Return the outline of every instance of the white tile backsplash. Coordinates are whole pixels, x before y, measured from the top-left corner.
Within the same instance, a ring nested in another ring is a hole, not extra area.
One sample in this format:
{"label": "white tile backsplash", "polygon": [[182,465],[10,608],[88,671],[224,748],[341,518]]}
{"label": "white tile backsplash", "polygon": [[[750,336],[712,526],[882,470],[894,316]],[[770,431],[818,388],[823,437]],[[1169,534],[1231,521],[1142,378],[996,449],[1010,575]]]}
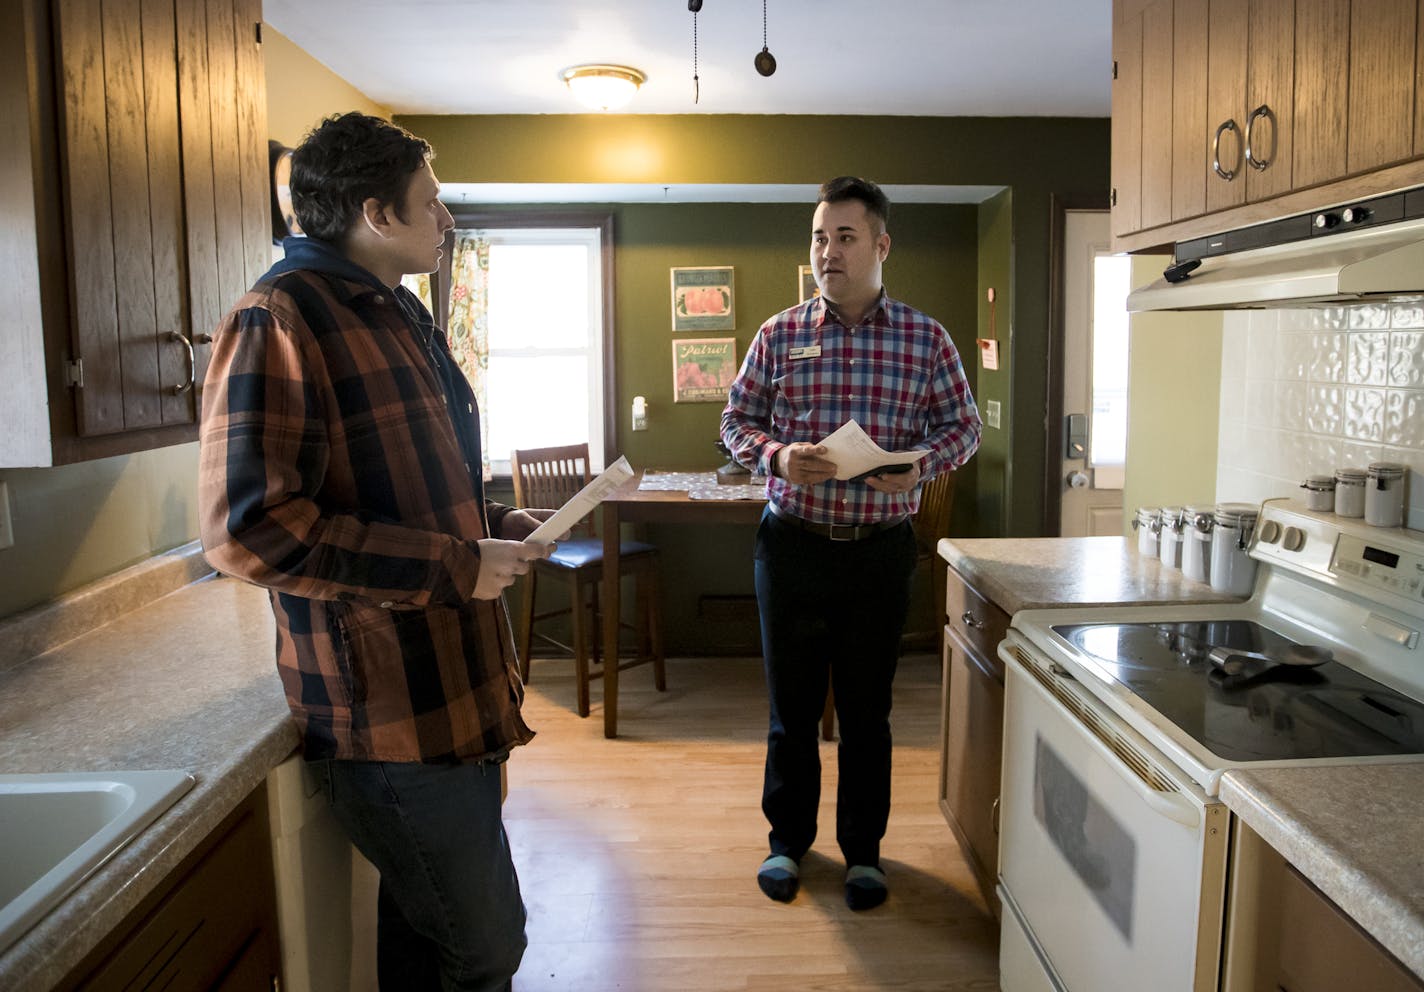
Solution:
{"label": "white tile backsplash", "polygon": [[1299,484],[1310,474],[1330,473],[1342,466],[1366,467],[1372,461],[1395,461],[1409,467],[1407,527],[1424,530],[1424,298],[1393,303],[1271,311],[1252,310],[1224,313],[1217,480],[1217,500],[1258,502],[1268,498],[1299,495]]}

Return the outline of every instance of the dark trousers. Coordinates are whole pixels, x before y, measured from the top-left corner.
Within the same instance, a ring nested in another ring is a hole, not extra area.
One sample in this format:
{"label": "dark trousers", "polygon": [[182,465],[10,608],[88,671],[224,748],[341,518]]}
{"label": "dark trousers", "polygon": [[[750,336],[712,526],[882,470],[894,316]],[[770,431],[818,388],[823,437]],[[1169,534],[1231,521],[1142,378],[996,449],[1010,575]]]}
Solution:
{"label": "dark trousers", "polygon": [[509,988],[526,946],[525,911],[502,822],[499,766],[488,764],[443,764],[319,761],[309,767],[353,844],[380,872],[377,918],[377,972],[381,990],[477,990],[495,992]]}
{"label": "dark trousers", "polygon": [[908,522],[858,541],[836,541],[801,530],[766,511],[756,536],[755,583],[760,615],[770,714],[762,807],[770,825],[770,851],[799,861],[815,841],[820,793],[819,727],[829,685],[833,686],[840,737],[838,749],[837,841],[848,865],[876,865],[889,814],[891,767],[891,693],[916,557],[914,533]]}

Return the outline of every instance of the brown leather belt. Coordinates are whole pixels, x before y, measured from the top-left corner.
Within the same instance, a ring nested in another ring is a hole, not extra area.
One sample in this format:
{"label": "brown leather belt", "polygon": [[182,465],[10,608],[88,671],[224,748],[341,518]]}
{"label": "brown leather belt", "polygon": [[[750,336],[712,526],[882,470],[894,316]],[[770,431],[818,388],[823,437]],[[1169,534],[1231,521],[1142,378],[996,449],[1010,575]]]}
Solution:
{"label": "brown leather belt", "polygon": [[806,532],[821,536],[833,541],[858,541],[899,526],[909,518],[903,516],[892,519],[864,524],[831,524],[811,521],[789,514],[777,507],[775,503],[768,503],[769,507],[779,520]]}

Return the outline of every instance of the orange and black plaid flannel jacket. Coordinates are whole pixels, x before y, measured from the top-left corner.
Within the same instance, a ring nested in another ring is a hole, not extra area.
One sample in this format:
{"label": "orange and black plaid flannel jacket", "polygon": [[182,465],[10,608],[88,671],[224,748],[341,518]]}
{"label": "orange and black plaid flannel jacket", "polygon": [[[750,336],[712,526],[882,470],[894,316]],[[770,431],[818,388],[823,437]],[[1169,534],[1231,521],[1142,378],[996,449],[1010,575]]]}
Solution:
{"label": "orange and black plaid flannel jacket", "polygon": [[277,625],[277,666],[309,760],[328,758],[409,762],[497,760],[534,736],[519,714],[523,695],[504,602],[472,600],[480,563],[477,544],[509,509],[482,499],[475,399],[463,377],[440,373],[453,367],[446,342],[418,301],[404,289],[391,290],[320,242],[293,249],[228,314],[217,330],[205,383],[200,448],[200,526],[205,553],[215,569],[269,589]]}

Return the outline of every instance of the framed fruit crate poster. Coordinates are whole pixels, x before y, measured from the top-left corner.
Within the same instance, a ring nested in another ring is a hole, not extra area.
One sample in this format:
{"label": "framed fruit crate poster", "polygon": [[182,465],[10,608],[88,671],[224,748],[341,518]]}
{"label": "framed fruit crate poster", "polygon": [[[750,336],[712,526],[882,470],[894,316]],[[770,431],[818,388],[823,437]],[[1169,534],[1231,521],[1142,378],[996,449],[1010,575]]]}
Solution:
{"label": "framed fruit crate poster", "polygon": [[674,331],[729,331],[735,329],[734,306],[734,269],[729,267],[688,267],[671,269],[671,300]]}
{"label": "framed fruit crate poster", "polygon": [[674,339],[672,343],[674,376],[674,403],[709,402],[725,403],[738,369],[735,353],[736,338],[713,339]]}

